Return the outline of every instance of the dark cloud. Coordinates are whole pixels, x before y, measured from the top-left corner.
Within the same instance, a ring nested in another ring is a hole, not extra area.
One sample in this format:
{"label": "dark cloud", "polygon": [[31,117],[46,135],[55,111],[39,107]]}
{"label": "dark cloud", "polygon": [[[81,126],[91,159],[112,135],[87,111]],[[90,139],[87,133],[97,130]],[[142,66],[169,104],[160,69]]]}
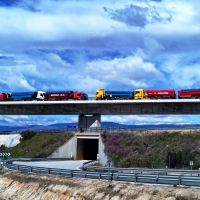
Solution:
{"label": "dark cloud", "polygon": [[171,16],[167,18],[165,18],[161,17],[157,11],[153,9],[145,7],[141,7],[134,5],[130,5],[123,9],[111,10],[113,9],[106,8],[104,7],[105,12],[106,12],[110,15],[113,20],[123,22],[129,26],[134,26],[144,28],[147,24],[157,22],[164,22],[168,21],[168,23],[171,19]]}
{"label": "dark cloud", "polygon": [[41,59],[43,58],[45,54],[52,54],[52,53],[57,55],[63,60],[73,65],[78,61],[84,62],[88,62],[92,61],[97,60],[100,58],[104,60],[111,60],[117,57],[126,57],[127,55],[117,50],[105,51],[101,51],[83,50],[77,50],[69,49],[61,50],[41,49],[37,51],[36,50],[32,51],[31,50],[26,52],[27,54],[28,55],[34,57],[41,57]]}
{"label": "dark cloud", "polygon": [[5,56],[0,56],[0,60],[8,58]]}
{"label": "dark cloud", "polygon": [[30,0],[26,1],[26,0],[25,1],[21,0],[0,0],[0,7],[20,7],[27,10],[35,12],[39,11],[36,7],[37,3],[38,5],[39,0]]}
{"label": "dark cloud", "polygon": [[0,56],[0,66],[7,66],[16,65],[16,63],[13,56]]}
{"label": "dark cloud", "polygon": [[17,6],[20,2],[20,0],[0,0],[0,6],[6,6],[4,7],[8,6],[6,7]]}
{"label": "dark cloud", "polygon": [[150,0],[153,1],[158,2],[162,2],[164,0]]}

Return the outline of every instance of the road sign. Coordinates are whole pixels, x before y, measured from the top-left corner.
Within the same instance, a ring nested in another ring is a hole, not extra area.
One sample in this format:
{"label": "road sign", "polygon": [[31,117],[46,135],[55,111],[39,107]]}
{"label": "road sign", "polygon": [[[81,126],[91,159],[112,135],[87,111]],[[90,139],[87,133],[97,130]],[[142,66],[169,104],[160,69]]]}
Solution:
{"label": "road sign", "polygon": [[2,152],[4,153],[0,153],[0,156],[10,156],[12,154],[9,152]]}
{"label": "road sign", "polygon": [[193,161],[190,161],[190,165],[193,166]]}

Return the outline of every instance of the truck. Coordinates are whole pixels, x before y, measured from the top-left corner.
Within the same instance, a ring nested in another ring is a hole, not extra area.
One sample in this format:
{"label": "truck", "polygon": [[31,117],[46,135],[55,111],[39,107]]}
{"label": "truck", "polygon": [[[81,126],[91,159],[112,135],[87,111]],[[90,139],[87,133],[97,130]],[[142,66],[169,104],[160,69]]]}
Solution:
{"label": "truck", "polygon": [[149,90],[151,89],[145,89],[145,91],[147,94],[148,98],[153,99],[176,99],[176,94],[174,89],[155,89]]}
{"label": "truck", "polygon": [[10,97],[12,101],[28,101],[37,100],[37,101],[41,100],[43,101],[45,97],[45,92],[41,91],[34,91],[32,92],[15,92],[11,93]]}
{"label": "truck", "polygon": [[200,89],[181,89],[183,90],[179,90],[178,93],[178,99],[200,99]]}
{"label": "truck", "polygon": [[106,91],[105,89],[101,88],[97,90],[96,91],[94,97],[95,100],[125,100],[130,99],[141,100],[148,99],[147,96],[146,91],[145,93],[144,89],[137,89],[134,91]]}
{"label": "truck", "polygon": [[88,100],[88,96],[87,94],[83,92],[73,91],[47,91],[45,94],[45,100],[72,100]]}
{"label": "truck", "polygon": [[11,97],[9,93],[0,93],[0,101],[6,101],[11,100]]}

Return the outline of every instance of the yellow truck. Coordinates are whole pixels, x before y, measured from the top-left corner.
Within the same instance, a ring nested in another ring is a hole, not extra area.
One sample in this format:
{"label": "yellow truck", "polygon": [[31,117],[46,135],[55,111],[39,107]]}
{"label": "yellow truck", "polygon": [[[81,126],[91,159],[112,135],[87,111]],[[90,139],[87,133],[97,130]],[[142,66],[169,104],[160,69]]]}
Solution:
{"label": "yellow truck", "polygon": [[94,97],[95,100],[106,100],[119,99],[124,100],[128,99],[141,100],[149,100],[149,97],[148,99],[147,94],[144,89],[137,89],[134,91],[107,91],[102,88],[96,90]]}

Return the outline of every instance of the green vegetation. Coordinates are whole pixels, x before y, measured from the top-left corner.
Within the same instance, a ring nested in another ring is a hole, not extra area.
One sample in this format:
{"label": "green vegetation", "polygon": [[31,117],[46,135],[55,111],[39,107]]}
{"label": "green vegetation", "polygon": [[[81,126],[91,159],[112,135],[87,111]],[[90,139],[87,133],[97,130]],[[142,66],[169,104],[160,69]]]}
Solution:
{"label": "green vegetation", "polygon": [[20,136],[21,135],[20,141],[30,140],[32,138],[37,134],[36,132],[29,130],[21,132]]}
{"label": "green vegetation", "polygon": [[193,169],[200,169],[200,131],[187,131],[155,131],[149,132],[145,131],[143,132],[119,132],[115,133],[105,132],[101,134],[102,139],[105,146],[104,152],[113,163],[117,167],[138,167],[161,168],[165,168],[166,166],[172,168],[185,168],[190,169],[190,161],[193,160]]}
{"label": "green vegetation", "polygon": [[58,147],[62,145],[73,136],[71,133],[37,133],[33,131],[25,131],[21,133],[21,137],[20,142],[19,144],[13,147],[5,149],[5,146],[1,146],[0,148],[4,148],[4,151],[9,152],[11,152],[11,157],[14,158],[20,157],[35,158],[44,158],[50,156]]}

